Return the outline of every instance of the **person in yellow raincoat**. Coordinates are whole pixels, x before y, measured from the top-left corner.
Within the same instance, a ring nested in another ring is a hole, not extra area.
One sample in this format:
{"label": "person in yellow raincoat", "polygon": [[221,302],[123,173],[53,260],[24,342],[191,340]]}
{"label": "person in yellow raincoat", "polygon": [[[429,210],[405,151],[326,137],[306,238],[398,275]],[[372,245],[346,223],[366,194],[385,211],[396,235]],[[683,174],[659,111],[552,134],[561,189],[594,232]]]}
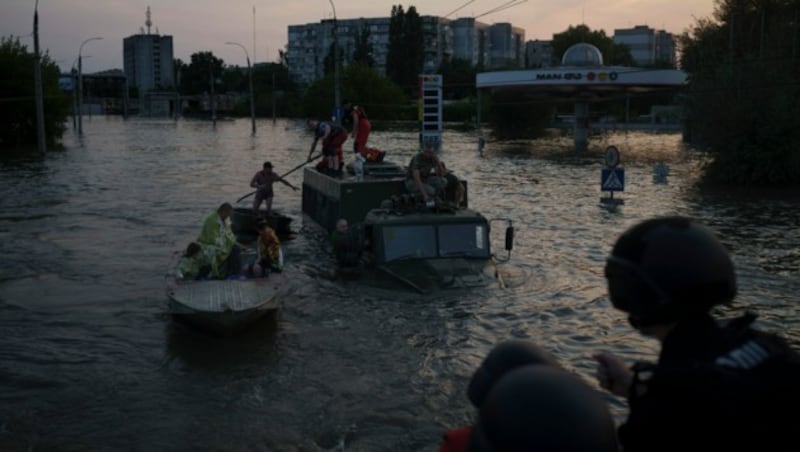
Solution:
{"label": "person in yellow raincoat", "polygon": [[241,270],[241,250],[231,229],[230,216],[233,210],[232,204],[225,202],[219,208],[205,219],[200,235],[197,240],[203,249],[211,264],[211,275],[215,278],[223,278],[237,276]]}
{"label": "person in yellow raincoat", "polygon": [[274,229],[269,226],[267,222],[262,222],[258,224],[259,235],[257,241],[257,254],[256,263],[249,266],[249,272],[250,276],[254,276],[259,275],[263,277],[268,276],[270,272],[280,273],[283,268],[283,257],[279,239]]}
{"label": "person in yellow raincoat", "polygon": [[178,261],[176,268],[176,275],[179,279],[190,280],[195,280],[202,279],[208,276],[211,270],[211,264],[204,252],[202,246],[196,242],[192,242],[187,247],[185,252]]}

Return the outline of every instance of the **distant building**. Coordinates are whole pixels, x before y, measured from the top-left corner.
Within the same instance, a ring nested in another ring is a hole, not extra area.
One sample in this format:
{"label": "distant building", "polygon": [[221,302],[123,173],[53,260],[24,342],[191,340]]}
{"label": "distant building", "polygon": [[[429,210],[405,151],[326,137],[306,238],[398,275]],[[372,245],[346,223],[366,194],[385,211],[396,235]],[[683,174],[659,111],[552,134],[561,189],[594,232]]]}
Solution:
{"label": "distant building", "polygon": [[646,66],[654,65],[658,63],[664,64],[674,67],[676,62],[676,47],[673,35],[663,30],[656,30],[644,25],[639,25],[632,28],[626,29],[615,29],[613,39],[614,43],[627,45],[630,49],[631,55],[634,61],[637,65]]}
{"label": "distant building", "polygon": [[109,114],[123,114],[126,106],[125,90],[126,86],[126,78],[122,70],[115,69],[89,74],[83,74],[84,98],[84,105],[97,105],[102,113]]}
{"label": "distant building", "polygon": [[[325,64],[325,59],[330,53],[333,43],[333,20],[324,20],[318,23],[288,26],[288,38],[287,53],[289,74],[293,81],[301,85],[308,84],[324,76]],[[386,72],[386,62],[388,50],[389,32],[389,18],[361,18],[353,19],[337,20],[337,44],[343,51],[343,67],[351,63],[357,34],[365,27],[369,30],[369,37],[373,52],[374,68],[382,74]]]}
{"label": "distant building", "polygon": [[129,88],[134,88],[141,103],[141,113],[150,116],[159,116],[172,115],[177,106],[174,100],[169,100],[177,97],[175,90],[173,50],[173,43],[172,36],[158,34],[157,29],[155,34],[150,33],[152,23],[150,17],[150,8],[147,7],[146,19],[147,32],[142,28],[138,34],[123,39],[124,61],[124,71]]}
{"label": "distant building", "polygon": [[152,90],[170,89],[174,87],[173,36],[161,35],[139,34],[127,37],[123,40],[124,48],[124,71],[131,87],[136,87],[140,93]]}
{"label": "distant building", "polygon": [[525,49],[525,66],[531,68],[549,68],[557,65],[558,60],[554,54],[554,50],[552,46],[552,41],[532,40],[534,41],[527,41]]}
{"label": "distant building", "polygon": [[489,26],[489,56],[490,58],[488,66],[492,68],[506,67],[510,66],[523,67],[525,62],[525,32],[523,28],[515,27],[509,23],[497,23]]}
{"label": "distant building", "polygon": [[472,66],[487,65],[489,60],[488,55],[488,33],[489,25],[475,20],[474,18],[461,18],[453,20],[450,24],[453,38],[453,59],[458,59],[468,61]]}
{"label": "distant building", "polygon": [[[455,58],[469,61],[474,65],[497,67],[512,65],[524,66],[525,61],[524,30],[507,23],[487,25],[470,18],[451,20],[436,16],[420,16],[423,30],[424,66],[420,71],[435,70],[443,63]],[[292,80],[300,85],[308,84],[322,77],[325,70],[325,59],[330,53],[333,43],[333,20],[328,19],[315,23],[288,26],[288,37],[287,52],[289,73]],[[375,18],[337,19],[337,42],[343,52],[342,67],[351,64],[356,38],[363,26],[369,28],[375,71],[386,74],[386,63],[389,47],[389,31],[390,17]]]}

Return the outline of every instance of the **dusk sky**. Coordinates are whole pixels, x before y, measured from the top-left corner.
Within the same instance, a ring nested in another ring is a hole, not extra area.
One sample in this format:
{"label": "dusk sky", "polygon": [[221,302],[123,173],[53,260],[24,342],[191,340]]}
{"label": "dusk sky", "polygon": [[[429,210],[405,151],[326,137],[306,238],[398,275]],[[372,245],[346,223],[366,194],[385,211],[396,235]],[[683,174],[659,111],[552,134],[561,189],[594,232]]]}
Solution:
{"label": "dusk sky", "polygon": [[[277,60],[278,50],[287,44],[287,26],[311,23],[334,17],[329,0],[39,0],[40,45],[63,69],[68,70],[77,58],[80,45],[86,39],[99,36],[104,39],[87,43],[82,49],[84,73],[122,67],[123,38],[137,33],[144,26],[146,6],[151,7],[152,31],[173,36],[175,57],[187,61],[193,52],[209,50],[230,65],[245,65],[245,55],[240,47],[224,44],[229,40],[246,46],[252,60],[260,62]],[[528,0],[508,9],[476,18],[484,23],[507,22],[524,29],[526,40],[539,39],[548,40],[571,25],[585,24],[595,30],[602,29],[611,37],[615,29],[643,25],[677,34],[682,32],[700,18],[711,17],[715,0]],[[475,17],[504,4],[507,0],[448,0],[405,2],[394,0],[333,0],[338,19],[390,16],[392,5],[415,6],[420,14],[444,16],[466,4],[448,18]],[[35,0],[0,0],[0,34],[19,36],[22,43],[32,50],[33,46],[31,35]],[[255,7],[255,29],[256,47],[253,53],[253,7]]]}

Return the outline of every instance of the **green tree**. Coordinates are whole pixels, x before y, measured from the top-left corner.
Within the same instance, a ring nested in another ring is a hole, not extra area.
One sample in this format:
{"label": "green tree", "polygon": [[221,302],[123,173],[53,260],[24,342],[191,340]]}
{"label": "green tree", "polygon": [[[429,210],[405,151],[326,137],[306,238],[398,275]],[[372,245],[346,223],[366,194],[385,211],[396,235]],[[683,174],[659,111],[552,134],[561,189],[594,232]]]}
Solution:
{"label": "green tree", "polygon": [[334,53],[335,49],[338,49],[338,59],[340,67],[340,71],[343,61],[344,51],[342,45],[338,44],[331,44],[331,45],[327,54],[323,61],[324,69],[324,74],[326,75],[335,73],[335,66]]}
{"label": "green tree", "polygon": [[210,92],[210,86],[212,74],[215,80],[220,78],[223,72],[224,64],[223,60],[216,57],[209,51],[201,51],[191,55],[190,60],[190,64],[182,69],[181,86],[181,93],[190,95]]}
{"label": "green tree", "polygon": [[681,67],[690,73],[689,88],[686,97],[687,132],[691,143],[708,151],[710,156],[705,173],[705,181],[724,184],[764,186],[799,185],[800,181],[800,102],[800,2],[793,0],[728,0],[717,2],[713,18],[700,19],[679,38],[681,49]]}
{"label": "green tree", "polygon": [[279,63],[263,63],[255,66],[253,75],[256,104],[256,115],[261,116],[272,116],[273,95],[275,99],[276,115],[283,117],[295,117],[301,114],[299,102],[295,94],[296,88],[291,80],[287,67]]}
{"label": "green tree", "polygon": [[387,74],[392,81],[400,86],[409,94],[413,93],[417,86],[417,78],[423,67],[424,59],[424,42],[422,20],[414,6],[410,6],[406,13],[401,5],[392,7],[389,29],[389,45],[386,66]]}
{"label": "green tree", "polygon": [[[0,65],[3,69],[3,75],[0,79],[0,150],[8,150],[20,147],[34,147],[37,139],[34,75],[34,56],[17,38],[3,37],[0,40]],[[41,69],[46,139],[48,146],[55,146],[64,134],[66,119],[70,111],[70,97],[59,89],[58,82],[60,72],[58,67],[46,53],[41,59]]]}
{"label": "green tree", "polygon": [[375,67],[375,62],[373,56],[373,47],[371,41],[371,33],[367,23],[362,23],[362,26],[355,32],[355,46],[352,57],[352,62],[355,64],[360,64],[369,67]]}
{"label": "green tree", "polygon": [[583,43],[591,44],[598,48],[603,56],[604,63],[608,65],[614,65],[633,66],[634,62],[627,45],[614,43],[613,39],[605,34],[605,30],[599,30],[593,31],[587,26],[582,24],[577,26],[569,26],[567,30],[553,35],[552,44],[554,54],[560,60],[566,50],[574,44]]}
{"label": "green tree", "polygon": [[476,69],[469,61],[461,59],[455,59],[446,62],[440,67],[440,71],[443,81],[443,98],[450,100],[457,100],[476,96],[475,77],[476,79]]}
{"label": "green tree", "polygon": [[[385,120],[414,119],[416,111],[401,88],[371,68],[360,64],[353,64],[343,70],[341,84],[343,99],[353,99],[366,109],[370,119]],[[303,111],[308,116],[327,118],[331,116],[331,107],[334,103],[333,94],[333,76],[329,75],[309,85],[303,100]]]}

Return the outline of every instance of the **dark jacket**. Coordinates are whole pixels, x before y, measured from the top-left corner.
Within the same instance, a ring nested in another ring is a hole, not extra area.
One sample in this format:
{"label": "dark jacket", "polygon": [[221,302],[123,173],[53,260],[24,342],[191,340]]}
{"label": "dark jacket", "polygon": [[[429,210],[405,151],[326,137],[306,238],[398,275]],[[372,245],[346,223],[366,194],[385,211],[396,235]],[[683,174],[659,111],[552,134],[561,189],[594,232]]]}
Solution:
{"label": "dark jacket", "polygon": [[781,338],[751,329],[749,325],[756,316],[745,315],[722,327],[710,316],[680,321],[664,340],[657,365],[638,363],[634,368],[636,375],[629,394],[630,415],[619,429],[619,438],[625,452],[695,450],[746,451],[767,450],[771,451],[800,450],[800,441],[793,432],[800,423],[800,358]]}

